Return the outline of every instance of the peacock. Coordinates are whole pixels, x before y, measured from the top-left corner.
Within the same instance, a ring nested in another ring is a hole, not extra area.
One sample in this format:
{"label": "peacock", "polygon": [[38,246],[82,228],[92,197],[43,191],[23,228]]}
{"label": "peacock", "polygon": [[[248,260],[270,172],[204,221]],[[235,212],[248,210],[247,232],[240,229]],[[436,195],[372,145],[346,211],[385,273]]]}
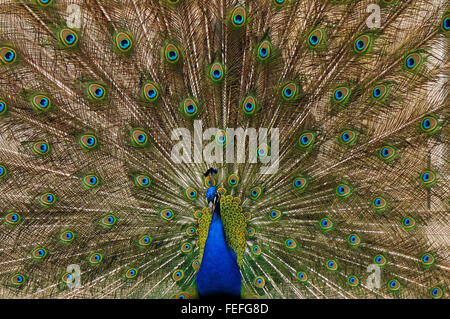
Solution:
{"label": "peacock", "polygon": [[447,298],[450,283],[449,152],[448,148],[450,3],[444,0],[0,0],[0,298],[132,298],[171,299],[220,297],[281,299],[312,298]]}

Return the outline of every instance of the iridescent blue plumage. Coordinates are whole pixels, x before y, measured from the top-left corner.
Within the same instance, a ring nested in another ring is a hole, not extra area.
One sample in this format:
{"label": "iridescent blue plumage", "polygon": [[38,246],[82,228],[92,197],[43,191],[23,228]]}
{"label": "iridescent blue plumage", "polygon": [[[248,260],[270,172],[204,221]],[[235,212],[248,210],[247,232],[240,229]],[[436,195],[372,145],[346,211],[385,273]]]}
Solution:
{"label": "iridescent blue plumage", "polygon": [[237,262],[237,258],[236,254],[227,244],[224,230],[220,214],[220,198],[215,187],[209,187],[206,194],[207,202],[213,202],[214,212],[210,225],[208,235],[205,246],[203,257],[199,271],[196,277],[196,281],[199,294],[202,297],[228,296],[235,297],[240,297],[241,289],[241,277],[240,268]]}

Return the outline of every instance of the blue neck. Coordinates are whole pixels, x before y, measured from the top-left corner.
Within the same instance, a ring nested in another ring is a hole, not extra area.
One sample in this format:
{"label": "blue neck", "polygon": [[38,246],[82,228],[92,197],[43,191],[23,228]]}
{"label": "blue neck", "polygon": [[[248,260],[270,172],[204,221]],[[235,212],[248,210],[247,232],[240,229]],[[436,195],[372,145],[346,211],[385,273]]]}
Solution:
{"label": "blue neck", "polygon": [[222,222],[220,216],[214,212],[210,226],[208,236],[205,244],[203,256],[200,268],[196,276],[196,281],[199,294],[202,297],[227,296],[240,297],[241,283],[241,278],[240,269],[237,263],[237,258],[235,252],[227,245]]}

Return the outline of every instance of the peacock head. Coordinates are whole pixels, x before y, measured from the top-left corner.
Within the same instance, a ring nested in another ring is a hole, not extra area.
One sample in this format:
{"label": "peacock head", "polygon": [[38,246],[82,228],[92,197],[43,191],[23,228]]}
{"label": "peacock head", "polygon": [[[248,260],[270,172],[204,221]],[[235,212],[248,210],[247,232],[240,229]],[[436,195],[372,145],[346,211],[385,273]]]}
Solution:
{"label": "peacock head", "polygon": [[217,191],[216,187],[212,186],[208,188],[206,194],[206,198],[208,202],[209,202],[213,201],[217,193]]}

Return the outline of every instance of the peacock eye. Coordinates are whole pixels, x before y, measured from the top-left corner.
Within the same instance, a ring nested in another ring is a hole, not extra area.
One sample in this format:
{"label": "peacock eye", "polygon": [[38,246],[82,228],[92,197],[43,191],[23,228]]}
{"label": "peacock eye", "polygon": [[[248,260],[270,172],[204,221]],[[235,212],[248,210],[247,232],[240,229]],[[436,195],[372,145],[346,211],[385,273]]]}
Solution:
{"label": "peacock eye", "polygon": [[100,101],[105,99],[106,97],[106,91],[104,86],[100,84],[96,83],[92,83],[87,85],[87,90],[89,98],[93,101]]}
{"label": "peacock eye", "polygon": [[136,277],[138,274],[138,269],[134,268],[129,268],[125,270],[125,278],[128,279],[132,279],[136,278]]}
{"label": "peacock eye", "polygon": [[16,61],[17,55],[16,57],[16,52],[13,48],[6,46],[2,47],[0,47],[0,62],[2,62],[4,64],[12,64]]}
{"label": "peacock eye", "polygon": [[281,93],[283,100],[287,101],[291,101],[297,98],[298,96],[299,90],[299,86],[294,82],[286,82],[281,88]]}
{"label": "peacock eye", "polygon": [[309,48],[312,49],[316,49],[320,47],[323,42],[325,33],[324,32],[324,31],[319,28],[318,28],[316,29],[315,29],[309,34],[307,39],[308,39],[307,43]]}
{"label": "peacock eye", "polygon": [[434,115],[431,114],[427,115],[422,119],[420,127],[421,127],[422,131],[426,133],[431,134],[435,133],[436,131],[439,127],[439,123],[438,118]]}
{"label": "peacock eye", "polygon": [[13,274],[10,278],[10,281],[13,286],[19,287],[23,285],[24,285],[27,280],[27,277],[24,275],[19,273],[15,273],[17,274]]}
{"label": "peacock eye", "polygon": [[100,219],[100,225],[108,229],[113,227],[117,222],[117,217],[114,215],[108,214]]}
{"label": "peacock eye", "polygon": [[147,247],[151,244],[152,240],[152,238],[147,234],[143,234],[145,235],[141,235],[138,239],[138,245],[142,247]]}
{"label": "peacock eye", "polygon": [[198,104],[196,100],[192,98],[187,98],[182,101],[180,106],[182,114],[183,114],[189,118],[193,118],[197,115],[198,111]]}
{"label": "peacock eye", "polygon": [[258,104],[257,100],[254,96],[250,95],[248,96],[242,100],[241,105],[242,111],[243,109],[244,114],[250,116],[255,114],[258,109]]}
{"label": "peacock eye", "polygon": [[268,214],[269,220],[274,221],[279,220],[281,217],[282,216],[282,212],[281,211],[276,209],[273,209],[268,212]]}
{"label": "peacock eye", "polygon": [[441,29],[443,32],[448,34],[450,30],[450,13],[448,12],[447,11],[441,21]]}
{"label": "peacock eye", "polygon": [[367,34],[363,34],[356,38],[353,48],[356,53],[361,54],[367,53],[370,49],[373,41],[373,37],[372,36]]}
{"label": "peacock eye", "polygon": [[158,100],[159,96],[159,87],[156,83],[149,81],[143,84],[141,93],[142,97],[145,102],[150,102],[154,103]]}
{"label": "peacock eye", "polygon": [[53,0],[36,0],[37,4],[41,6],[46,7],[52,4]]}
{"label": "peacock eye", "polygon": [[409,71],[418,71],[423,62],[423,58],[421,54],[418,52],[414,52],[407,55],[404,60],[404,68]]}
{"label": "peacock eye", "polygon": [[187,187],[184,192],[187,199],[192,200],[193,200],[197,199],[198,195],[197,190],[192,187]]}
{"label": "peacock eye", "polygon": [[301,176],[298,176],[293,179],[292,185],[295,191],[303,192],[305,190],[308,183],[307,179]]}
{"label": "peacock eye", "polygon": [[241,7],[238,7],[234,9],[231,14],[231,21],[233,26],[237,28],[239,28],[243,26],[245,24],[247,16],[245,9]]}
{"label": "peacock eye", "polygon": [[372,207],[377,213],[381,213],[386,210],[387,206],[387,202],[385,198],[382,196],[376,196],[372,201]]}
{"label": "peacock eye", "polygon": [[335,88],[332,94],[332,102],[336,104],[336,105],[345,106],[347,103],[351,95],[352,91],[349,87],[345,86],[343,86]]}
{"label": "peacock eye", "polygon": [[78,42],[78,34],[74,31],[70,29],[62,29],[59,33],[60,42],[62,43],[64,47],[70,48],[76,46]]}
{"label": "peacock eye", "polygon": [[255,200],[256,200],[261,197],[262,192],[262,188],[260,186],[256,186],[250,189],[250,196],[249,194],[250,199]]}
{"label": "peacock eye", "polygon": [[35,94],[31,99],[31,103],[34,109],[38,112],[44,112],[48,111],[51,107],[52,106],[50,98],[46,95],[42,94]]}
{"label": "peacock eye", "polygon": [[386,265],[387,261],[386,257],[385,256],[381,254],[378,254],[373,257],[373,262],[377,265],[381,267],[384,267]]}
{"label": "peacock eye", "polygon": [[297,145],[302,149],[306,150],[310,150],[313,146],[315,142],[316,137],[316,133],[311,131],[306,131],[300,134]]}
{"label": "peacock eye", "polygon": [[389,92],[389,88],[386,84],[380,83],[378,83],[372,88],[372,92],[371,96],[372,100],[377,101],[384,101],[386,98]]}
{"label": "peacock eye", "polygon": [[8,108],[7,105],[6,101],[0,98],[0,116],[1,116],[7,113]]}
{"label": "peacock eye", "polygon": [[379,151],[379,157],[386,162],[390,162],[396,158],[398,154],[398,150],[394,147],[389,145],[385,145],[381,147]]}
{"label": "peacock eye", "polygon": [[428,252],[426,253],[424,253],[420,258],[421,263],[424,268],[429,268],[433,266],[435,262],[435,258],[433,254]]}
{"label": "peacock eye", "polygon": [[[168,221],[172,220],[174,218],[174,214],[173,210],[169,208],[166,208],[160,211],[160,217],[165,220]],[[195,232],[195,229],[194,230]]]}
{"label": "peacock eye", "polygon": [[349,197],[352,193],[353,190],[351,186],[346,183],[340,183],[336,188],[336,195],[341,198],[345,198]]}
{"label": "peacock eye", "polygon": [[259,276],[257,277],[256,277],[254,281],[254,285],[258,288],[264,288],[265,284],[265,279],[263,277]]}
{"label": "peacock eye", "polygon": [[181,281],[179,280],[183,279],[184,275],[184,271],[180,269],[175,270],[172,274],[172,277],[174,281]]}
{"label": "peacock eye", "polygon": [[59,237],[60,239],[63,243],[68,244],[74,241],[75,237],[75,233],[73,231],[69,230],[66,230],[62,232]]}
{"label": "peacock eye", "polygon": [[91,189],[96,187],[99,185],[100,181],[99,177],[97,175],[93,174],[86,174],[82,179],[83,184],[87,189]]}
{"label": "peacock eye", "polygon": [[387,285],[389,290],[393,292],[398,291],[400,288],[400,283],[397,279],[393,279],[389,281]]}
{"label": "peacock eye", "polygon": [[286,248],[289,250],[292,250],[296,248],[297,247],[297,243],[295,239],[291,238],[287,238],[284,243]]}
{"label": "peacock eye", "polygon": [[22,218],[21,215],[14,211],[10,211],[4,218],[5,221],[7,225],[11,226],[15,226],[20,223]]}
{"label": "peacock eye", "polygon": [[144,147],[148,145],[148,134],[145,130],[137,128],[133,129],[132,129],[130,133],[131,138],[132,146],[137,147]]}
{"label": "peacock eye", "polygon": [[210,78],[212,81],[217,83],[223,80],[224,76],[224,67],[221,63],[217,62],[214,62],[210,67],[209,72]]}
{"label": "peacock eye", "polygon": [[266,40],[263,40],[257,47],[257,57],[260,61],[264,61],[271,57],[272,51],[272,45],[270,41]]}
{"label": "peacock eye", "polygon": [[359,280],[357,276],[353,275],[349,275],[347,278],[347,282],[349,286],[354,287],[358,286],[359,284]]}
{"label": "peacock eye", "polygon": [[132,47],[133,41],[130,35],[124,32],[120,32],[114,35],[114,42],[116,49],[120,52],[126,52],[130,51]]}
{"label": "peacock eye", "polygon": [[342,145],[349,146],[353,146],[356,141],[358,137],[358,133],[355,131],[350,129],[346,129],[341,132],[339,136],[339,141]]}
{"label": "peacock eye", "polygon": [[327,232],[331,230],[333,227],[333,221],[328,218],[323,218],[319,221],[319,226],[320,228],[323,232]]}
{"label": "peacock eye", "polygon": [[356,247],[360,245],[361,241],[360,236],[358,234],[354,233],[347,235],[347,242],[350,247]]}
{"label": "peacock eye", "polygon": [[229,186],[232,187],[236,187],[239,183],[239,176],[236,174],[232,174],[229,176],[228,177],[227,181]]}
{"label": "peacock eye", "polygon": [[437,181],[436,174],[433,170],[426,170],[421,173],[419,180],[423,186],[428,187],[429,187],[433,186],[436,182]]}
{"label": "peacock eye", "polygon": [[80,145],[83,149],[88,150],[94,149],[97,145],[97,137],[91,134],[83,134],[79,136],[78,141]]}
{"label": "peacock eye", "polygon": [[39,200],[42,206],[49,207],[53,205],[56,201],[56,197],[53,193],[49,192],[45,192],[47,193],[44,193],[39,196]]}
{"label": "peacock eye", "polygon": [[332,259],[333,260],[327,260],[326,263],[326,267],[328,270],[333,272],[337,270],[338,268],[338,264],[336,260]]}
{"label": "peacock eye", "polygon": [[38,248],[34,248],[31,252],[31,255],[34,260],[41,261],[45,259],[47,257],[48,253],[47,249],[46,249],[42,247],[36,247]]}
{"label": "peacock eye", "polygon": [[192,247],[193,247],[191,243],[187,242],[186,242],[181,245],[181,251],[184,253],[188,253],[192,251]]}
{"label": "peacock eye", "polygon": [[433,286],[430,290],[430,294],[433,299],[439,299],[443,297],[444,296],[444,292],[442,288],[438,286],[434,287]]}
{"label": "peacock eye", "polygon": [[180,51],[178,47],[176,45],[172,44],[167,44],[164,48],[163,50],[165,59],[169,64],[175,64],[179,62],[180,58]]}
{"label": "peacock eye", "polygon": [[261,255],[261,249],[259,245],[255,245],[253,246],[251,252],[252,250],[253,255],[257,256]]}

